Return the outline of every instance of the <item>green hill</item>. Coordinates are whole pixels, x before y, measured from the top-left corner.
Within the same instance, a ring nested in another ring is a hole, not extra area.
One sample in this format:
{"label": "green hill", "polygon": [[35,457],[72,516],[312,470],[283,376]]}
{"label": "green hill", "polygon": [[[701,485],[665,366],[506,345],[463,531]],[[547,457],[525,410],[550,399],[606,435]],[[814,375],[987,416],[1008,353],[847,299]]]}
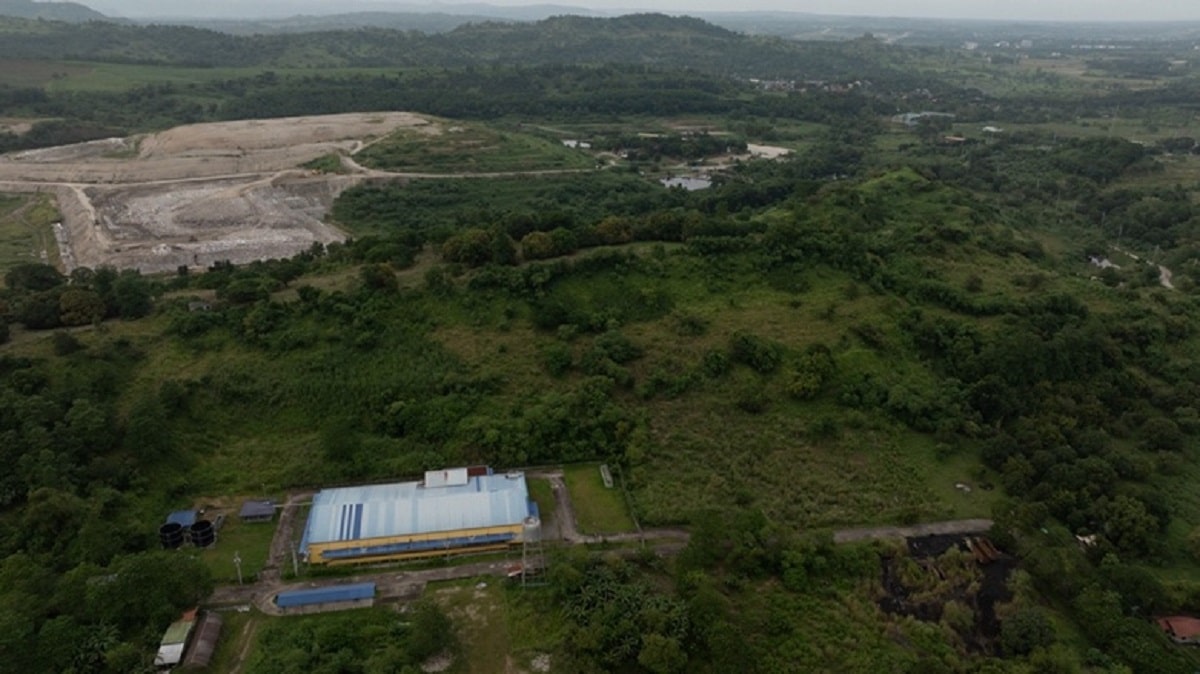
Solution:
{"label": "green hill", "polygon": [[461,66],[495,64],[520,66],[610,63],[685,69],[740,76],[835,79],[893,70],[877,54],[832,44],[800,44],[772,38],[749,38],[694,18],[643,14],[607,19],[566,16],[533,23],[489,23],[463,25],[446,33],[433,35],[376,28],[277,35],[237,36],[192,27],[163,25],[139,26],[98,22],[76,24],[10,19],[0,23],[0,59],[61,59],[166,65],[288,68]]}
{"label": "green hill", "polygon": [[[1149,611],[1177,611],[1189,605],[1193,583],[1165,584],[1147,569],[1160,563],[1188,564],[1179,531],[1195,519],[1193,378],[1200,313],[1193,298],[1129,272],[1119,288],[1080,275],[1076,252],[1039,208],[1001,208],[1001,197],[900,167],[823,185],[799,177],[800,164],[750,165],[707,193],[671,192],[629,173],[481,181],[434,180],[348,191],[334,210],[340,224],[359,235],[353,242],[277,261],[156,280],[104,271],[70,283],[33,267],[10,276],[9,304],[27,325],[62,307],[109,307],[128,321],[43,339],[24,331],[0,354],[1,460],[15,468],[0,476],[0,551],[23,551],[0,565],[12,623],[38,630],[37,644],[120,615],[110,641],[147,639],[138,630],[206,588],[195,564],[178,567],[195,579],[158,605],[94,591],[62,622],[59,608],[25,600],[35,580],[59,592],[78,579],[160,563],[146,548],[162,511],[197,498],[386,479],[440,466],[480,462],[502,467],[601,460],[619,468],[642,526],[689,526],[695,538],[675,565],[647,559],[636,569],[564,555],[550,593],[509,598],[608,639],[631,638],[622,617],[583,602],[593,581],[645,611],[636,628],[655,636],[619,652],[554,630],[538,642],[542,652],[613,666],[643,661],[661,638],[697,654],[688,671],[722,673],[736,660],[837,670],[884,664],[889,671],[926,671],[930,662],[954,661],[963,671],[1038,672],[1047,646],[1073,672],[1086,640],[1135,671],[1192,672],[1193,661],[1121,602],[1137,601]],[[1003,522],[994,535],[1028,575],[994,597],[996,614],[1037,629],[1006,636],[981,623],[972,586],[984,580],[969,555],[938,556],[936,574],[890,546],[833,548],[819,532],[835,527],[994,515]],[[856,634],[856,649],[811,648],[812,638],[832,624]],[[884,591],[940,607],[913,615],[877,603]],[[1094,531],[1105,560],[1093,567],[1071,534]],[[53,560],[64,577],[24,572],[31,559]],[[17,649],[30,672],[57,650]],[[692,631],[672,623],[719,619],[726,628]],[[191,296],[215,298],[213,311],[188,311]],[[732,629],[755,637],[731,643],[721,636]],[[133,321],[157,294],[155,314]],[[1070,628],[1046,616],[1050,605]],[[880,573],[898,574],[880,589]]]}
{"label": "green hill", "polygon": [[0,16],[59,21],[77,23],[109,20],[105,15],[79,3],[69,2],[35,2],[31,0],[0,0]]}

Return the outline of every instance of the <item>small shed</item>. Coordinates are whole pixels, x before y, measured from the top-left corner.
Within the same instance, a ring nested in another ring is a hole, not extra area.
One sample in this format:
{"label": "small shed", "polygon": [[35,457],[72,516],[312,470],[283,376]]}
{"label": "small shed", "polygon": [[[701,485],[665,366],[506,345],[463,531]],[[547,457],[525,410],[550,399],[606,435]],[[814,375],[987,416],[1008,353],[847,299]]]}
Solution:
{"label": "small shed", "polygon": [[179,510],[169,514],[166,519],[166,523],[172,523],[177,524],[186,529],[195,524],[198,518],[196,510]]}
{"label": "small shed", "polygon": [[268,500],[248,500],[243,503],[239,512],[239,519],[243,522],[253,523],[256,522],[270,522],[274,519],[275,507],[274,501]]}
{"label": "small shed", "polygon": [[209,667],[218,640],[223,620],[220,615],[208,610],[196,626],[191,644],[185,656],[183,663],[184,667],[201,669]]}
{"label": "small shed", "polygon": [[286,614],[297,614],[365,607],[370,607],[374,604],[375,583],[358,583],[284,592],[279,593],[275,599],[276,605]]}
{"label": "small shed", "polygon": [[168,668],[179,664],[182,660],[184,650],[195,624],[197,610],[193,609],[182,615],[180,619],[169,626],[164,634],[154,660],[155,667]]}

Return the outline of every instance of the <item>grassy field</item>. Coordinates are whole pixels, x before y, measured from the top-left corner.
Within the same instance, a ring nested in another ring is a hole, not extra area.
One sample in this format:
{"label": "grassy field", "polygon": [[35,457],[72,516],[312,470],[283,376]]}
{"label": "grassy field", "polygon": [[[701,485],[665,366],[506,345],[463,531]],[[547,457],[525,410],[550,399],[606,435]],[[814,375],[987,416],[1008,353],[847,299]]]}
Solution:
{"label": "grassy field", "polygon": [[[636,510],[647,526],[687,521],[697,510],[731,504],[754,505],[799,528],[987,516],[999,495],[995,478],[980,468],[975,446],[939,447],[930,436],[906,431],[894,422],[825,401],[793,401],[782,391],[787,379],[781,374],[764,377],[739,369],[721,380],[700,380],[681,395],[639,398],[631,391],[625,398],[646,420],[648,437],[628,477]],[[908,306],[902,301],[858,288],[843,274],[819,268],[806,272],[801,293],[777,290],[760,281],[734,284],[721,280],[739,276],[739,270],[699,268],[686,252],[676,249],[664,258],[662,273],[658,278],[631,277],[633,286],[661,288],[674,299],[674,311],[666,318],[630,323],[621,330],[647,354],[629,365],[636,381],[683,376],[697,368],[704,353],[726,349],[733,334],[750,326],[755,334],[797,352],[816,342],[832,347],[843,381],[864,374],[932,386],[934,381],[917,361],[889,358],[858,345],[852,331],[867,326],[889,326]],[[517,323],[498,331],[493,318],[477,316],[439,325],[436,340],[471,365],[501,374],[514,391],[550,386],[537,363],[541,350],[556,340]],[[1032,292],[1012,285],[1014,278],[1040,270],[1026,259],[1015,256],[983,265],[951,256],[928,265],[956,283],[972,273],[981,277],[983,295],[1020,295]],[[1041,292],[1068,290],[1101,308],[1109,294],[1081,279],[1051,274]],[[602,294],[608,279],[580,277],[562,280],[554,290],[565,298]],[[571,486],[606,496],[594,464],[572,470],[582,484]],[[748,392],[760,391],[769,402],[763,412],[754,415],[738,408],[738,400]],[[706,326],[702,334],[680,337],[675,328],[679,316],[690,316]],[[576,496],[577,514],[583,528],[600,526],[586,509],[598,500]],[[906,338],[884,329],[884,350],[900,348]],[[816,437],[812,429],[830,425],[837,429],[831,437]],[[587,339],[572,347],[577,359],[587,348]],[[619,513],[619,499],[605,500]]]}
{"label": "grassy field", "polygon": [[0,84],[16,88],[31,88],[42,87],[69,81],[85,81],[92,73],[95,67],[90,64],[48,61],[18,60],[6,60],[0,60]]}
{"label": "grassy field", "polygon": [[552,522],[554,515],[556,502],[552,486],[546,478],[527,478],[527,482],[530,498],[537,503],[543,527],[553,526]]}
{"label": "grassy field", "polygon": [[544,590],[536,588],[523,590],[505,585],[493,578],[447,582],[431,585],[425,593],[445,610],[450,617],[461,646],[461,654],[447,671],[453,674],[496,674],[501,672],[528,671],[534,658],[552,652],[560,646],[562,637],[562,622],[556,619],[556,611],[550,604]]}
{"label": "grassy field", "polygon": [[227,513],[224,524],[218,533],[217,544],[200,552],[200,558],[209,567],[218,583],[237,582],[237,570],[233,560],[235,553],[240,557],[243,582],[253,582],[256,575],[265,565],[268,558],[271,542],[276,528],[275,523],[243,523],[236,517],[236,511]]}
{"label": "grassy field", "polygon": [[633,531],[635,527],[633,520],[629,513],[619,485],[608,489],[604,484],[597,464],[583,464],[564,467],[564,479],[570,493],[578,527],[581,532],[587,534],[606,534]]}
{"label": "grassy field", "polygon": [[[60,218],[49,195],[12,195],[0,194],[0,277],[8,270],[19,264],[35,262],[45,262],[57,266],[59,262],[58,245],[50,226]],[[4,283],[0,278],[0,288]]]}
{"label": "grassy field", "polygon": [[588,153],[566,147],[557,142],[523,133],[464,123],[452,126],[435,135],[424,134],[418,131],[404,130],[383,141],[371,145],[356,155],[356,160],[366,166],[379,169],[439,173],[588,169],[596,167],[595,161]]}

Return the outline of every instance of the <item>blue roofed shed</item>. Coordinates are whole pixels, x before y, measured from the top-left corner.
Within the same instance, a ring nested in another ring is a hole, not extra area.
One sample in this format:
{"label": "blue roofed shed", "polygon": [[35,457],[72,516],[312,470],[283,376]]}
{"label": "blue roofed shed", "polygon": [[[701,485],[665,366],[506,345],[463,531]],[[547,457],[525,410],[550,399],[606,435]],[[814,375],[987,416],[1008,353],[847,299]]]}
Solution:
{"label": "blue roofed shed", "polygon": [[195,510],[181,510],[170,513],[165,521],[168,523],[175,523],[185,528],[190,528],[197,520],[197,514]]}
{"label": "blue roofed shed", "polygon": [[246,522],[269,522],[273,520],[275,509],[275,505],[273,501],[269,500],[250,500],[244,502],[239,512],[239,520]]}
{"label": "blue roofed shed", "polygon": [[274,601],[278,607],[286,612],[302,613],[320,610],[324,611],[336,608],[351,608],[364,607],[373,605],[375,590],[375,583],[361,583],[357,584],[340,585],[279,593]]}

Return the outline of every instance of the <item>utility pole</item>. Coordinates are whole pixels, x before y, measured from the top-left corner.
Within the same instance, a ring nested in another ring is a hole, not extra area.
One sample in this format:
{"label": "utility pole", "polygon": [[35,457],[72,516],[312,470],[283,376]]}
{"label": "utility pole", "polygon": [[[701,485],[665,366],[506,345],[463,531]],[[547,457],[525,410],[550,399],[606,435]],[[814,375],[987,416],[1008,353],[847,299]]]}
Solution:
{"label": "utility pole", "polygon": [[233,558],[233,562],[237,570],[238,581],[239,585],[243,585],[242,566],[242,559],[241,559],[238,551],[235,551]]}

